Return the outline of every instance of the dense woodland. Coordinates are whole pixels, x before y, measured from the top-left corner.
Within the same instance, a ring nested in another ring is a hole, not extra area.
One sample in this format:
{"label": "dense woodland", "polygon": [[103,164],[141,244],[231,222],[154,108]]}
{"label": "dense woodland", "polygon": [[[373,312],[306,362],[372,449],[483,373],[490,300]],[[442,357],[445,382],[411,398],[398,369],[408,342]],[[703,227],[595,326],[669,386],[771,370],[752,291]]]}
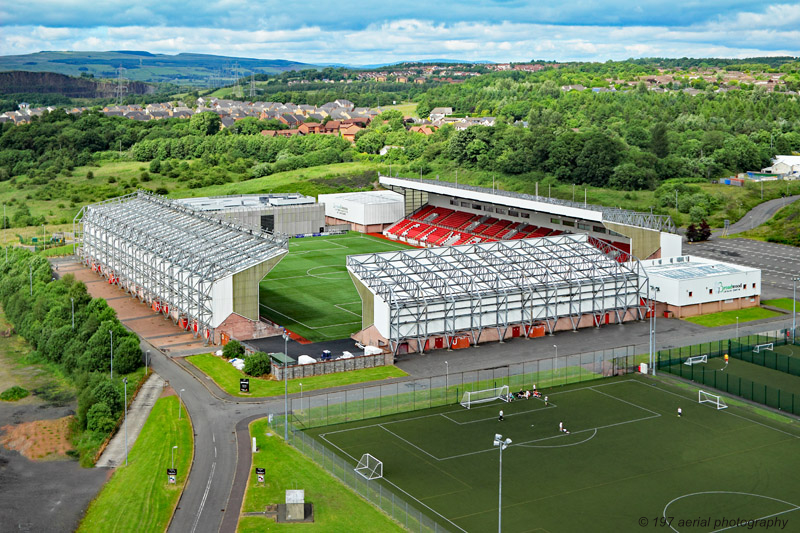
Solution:
{"label": "dense woodland", "polygon": [[[142,354],[137,336],[126,329],[119,321],[114,310],[102,299],[92,299],[83,283],[76,281],[71,274],[56,280],[46,258],[23,249],[15,248],[8,252],[8,261],[0,263],[0,302],[7,318],[14,326],[14,330],[29,342],[33,350],[28,360],[55,367],[57,374],[66,376],[78,389],[78,407],[76,416],[75,443],[83,466],[91,466],[95,453],[102,442],[116,427],[124,406],[122,376],[134,372],[142,366]],[[114,379],[110,376],[111,365],[110,351],[113,331]],[[136,389],[137,383],[131,382],[128,389],[131,393]]]}
{"label": "dense woodland", "polygon": [[[276,172],[349,161],[379,162],[393,165],[396,171],[431,176],[465,168],[511,177],[518,182],[550,180],[626,190],[656,189],[666,180],[677,178],[704,181],[767,166],[774,155],[800,151],[800,107],[797,95],[768,92],[748,85],[726,92],[715,92],[716,85],[677,76],[673,92],[650,92],[643,83],[629,87],[622,82],[658,72],[652,63],[629,61],[547,68],[537,73],[505,72],[484,74],[461,83],[409,88],[408,84],[353,83],[345,92],[339,85],[315,83],[287,86],[287,74],[274,79],[275,98],[316,104],[346,97],[358,105],[369,105],[377,90],[381,98],[393,95],[416,100],[421,117],[435,106],[453,107],[457,115],[498,117],[494,127],[474,126],[460,132],[447,125],[429,136],[411,132],[399,111],[387,111],[357,135],[355,146],[337,137],[316,135],[288,138],[268,138],[258,134],[263,129],[276,129],[278,124],[251,119],[240,120],[234,128],[219,130],[219,117],[205,112],[187,120],[174,119],[140,122],[89,111],[77,117],[58,110],[19,127],[4,123],[0,137],[0,181],[10,180],[20,189],[31,183],[45,186],[37,194],[53,196],[66,193],[55,184],[59,175],[68,175],[77,166],[95,164],[112,153],[150,165],[140,181],[145,187],[151,175],[165,175],[187,182],[190,188],[268,176]],[[620,81],[617,92],[561,91],[561,85],[608,86],[608,79]],[[779,67],[792,80],[797,77],[797,63],[745,65],[766,72]],[[39,223],[18,209],[11,225],[19,226]],[[684,85],[697,88],[705,85],[696,96],[678,90]],[[384,156],[376,155],[385,145],[397,146]],[[718,68],[744,68],[741,63]],[[76,203],[86,199],[70,198]]]}

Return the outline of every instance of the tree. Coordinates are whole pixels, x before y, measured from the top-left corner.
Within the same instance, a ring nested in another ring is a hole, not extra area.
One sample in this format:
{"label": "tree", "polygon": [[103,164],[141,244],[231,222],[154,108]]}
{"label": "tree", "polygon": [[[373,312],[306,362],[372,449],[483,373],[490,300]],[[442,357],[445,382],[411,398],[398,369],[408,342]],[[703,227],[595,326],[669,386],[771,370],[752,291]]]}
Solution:
{"label": "tree", "polygon": [[223,348],[223,357],[227,359],[237,358],[241,358],[244,354],[244,348],[239,341],[235,340],[230,340]]}
{"label": "tree", "polygon": [[667,126],[662,121],[653,126],[651,133],[651,150],[657,157],[662,158],[666,157],[669,153],[669,140],[667,134]]}
{"label": "tree", "polygon": [[602,133],[598,132],[590,135],[577,158],[574,174],[577,180],[590,185],[599,186],[606,186],[621,158],[623,145],[619,140]]}
{"label": "tree", "polygon": [[202,135],[213,135],[219,132],[221,123],[220,116],[212,112],[201,112],[193,115],[190,119],[190,129]]}
{"label": "tree", "polygon": [[256,352],[246,357],[245,360],[244,372],[249,375],[257,377],[270,373],[270,357],[267,353],[261,352]]}
{"label": "tree", "polygon": [[99,402],[92,405],[89,409],[87,415],[87,430],[94,431],[104,434],[111,432],[114,428],[116,424],[110,409],[106,403],[102,402]]}

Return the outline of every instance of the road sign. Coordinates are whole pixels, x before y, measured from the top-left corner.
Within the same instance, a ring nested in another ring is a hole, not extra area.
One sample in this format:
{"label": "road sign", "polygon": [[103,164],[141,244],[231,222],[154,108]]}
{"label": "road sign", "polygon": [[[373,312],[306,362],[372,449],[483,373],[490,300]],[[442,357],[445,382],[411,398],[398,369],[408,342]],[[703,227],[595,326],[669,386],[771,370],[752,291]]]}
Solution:
{"label": "road sign", "polygon": [[249,379],[245,378],[241,378],[240,381],[240,392],[244,393],[248,393],[249,391]]}
{"label": "road sign", "polygon": [[258,483],[264,483],[265,481],[265,469],[263,468],[256,468],[257,479]]}
{"label": "road sign", "polygon": [[168,483],[171,484],[176,484],[177,469],[169,468],[167,469],[168,479]]}

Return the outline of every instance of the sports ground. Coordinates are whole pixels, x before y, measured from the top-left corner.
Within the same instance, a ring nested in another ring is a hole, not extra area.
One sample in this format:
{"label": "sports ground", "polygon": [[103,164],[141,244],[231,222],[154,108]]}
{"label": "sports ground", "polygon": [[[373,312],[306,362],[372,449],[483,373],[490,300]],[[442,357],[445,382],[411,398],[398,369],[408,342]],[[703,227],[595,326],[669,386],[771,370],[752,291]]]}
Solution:
{"label": "sports ground", "polygon": [[390,251],[410,248],[404,244],[354,232],[343,235],[294,239],[289,240],[289,252],[261,283],[260,304],[260,315],[313,342],[344,338],[361,329],[361,300],[346,270],[346,256],[351,255]]}
{"label": "sports ground", "polygon": [[[784,530],[800,530],[800,485],[792,473],[800,472],[800,428],[794,420],[766,413],[744,404],[728,400],[729,408],[719,410],[712,404],[698,404],[698,389],[673,379],[629,375],[544,390],[550,405],[537,398],[506,403],[498,400],[466,409],[457,404],[434,409],[311,429],[306,432],[355,465],[365,452],[383,461],[383,483],[452,531],[489,531],[497,529],[499,449],[491,445],[496,433],[514,441],[503,453],[502,519],[504,532],[639,531],[653,526],[663,531],[722,531],[734,524],[756,519],[789,521]],[[560,421],[571,433],[557,431]],[[504,411],[504,421],[497,419],[500,408]]]}

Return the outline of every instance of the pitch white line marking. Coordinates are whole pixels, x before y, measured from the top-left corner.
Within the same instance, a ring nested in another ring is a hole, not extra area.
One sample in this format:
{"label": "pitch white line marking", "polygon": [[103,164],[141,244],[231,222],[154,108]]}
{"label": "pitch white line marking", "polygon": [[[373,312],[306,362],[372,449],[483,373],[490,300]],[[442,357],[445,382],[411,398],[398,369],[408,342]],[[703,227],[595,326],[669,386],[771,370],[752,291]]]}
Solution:
{"label": "pitch white line marking", "polygon": [[[681,499],[698,495],[713,494],[731,494],[749,496],[771,500],[785,504],[793,508],[780,512],[751,520],[756,521],[763,520],[798,510],[800,510],[800,506],[791,503],[777,498],[757,494],[733,491],[702,491],[704,492],[699,492],[682,495],[668,502],[663,511],[662,515],[665,519],[666,517],[667,510],[671,504]],[[740,526],[735,525],[713,531],[712,533],[716,533]],[[670,528],[677,533],[679,532],[670,523]]]}

